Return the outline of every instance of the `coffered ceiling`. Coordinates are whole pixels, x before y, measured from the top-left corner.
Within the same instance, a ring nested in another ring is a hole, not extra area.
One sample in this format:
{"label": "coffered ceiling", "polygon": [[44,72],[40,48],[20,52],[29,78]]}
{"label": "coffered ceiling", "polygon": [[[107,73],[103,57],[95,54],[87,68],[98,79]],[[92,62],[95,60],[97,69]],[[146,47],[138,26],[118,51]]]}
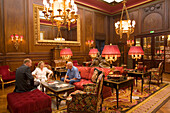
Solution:
{"label": "coffered ceiling", "polygon": [[[112,4],[107,3],[102,0],[75,0],[75,1],[77,4],[92,8],[109,14],[114,14],[120,11],[121,11],[122,7],[123,7],[122,3],[110,3]],[[140,5],[145,4],[156,0],[127,0],[126,6],[128,7],[126,8],[131,8],[136,7]]]}

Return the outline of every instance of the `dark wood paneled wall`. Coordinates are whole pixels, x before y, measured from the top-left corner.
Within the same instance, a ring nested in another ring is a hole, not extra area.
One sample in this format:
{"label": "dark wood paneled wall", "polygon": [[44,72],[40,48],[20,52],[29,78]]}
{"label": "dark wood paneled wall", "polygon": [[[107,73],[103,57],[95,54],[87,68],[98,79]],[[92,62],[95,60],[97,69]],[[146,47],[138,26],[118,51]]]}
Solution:
{"label": "dark wood paneled wall", "polygon": [[[37,4],[42,5],[42,0],[0,0],[0,54],[0,65],[9,65],[12,71],[13,70],[14,70],[20,66],[25,58],[29,58],[33,60],[33,64],[42,60],[51,64],[52,57],[52,53],[51,50],[56,46],[46,46],[34,45],[34,38],[33,33],[34,35],[33,18],[33,4]],[[101,35],[105,36],[106,44],[110,43],[110,36],[114,33],[109,33],[113,31],[109,31],[112,25],[110,22],[112,20],[112,16],[106,15],[108,14],[101,13],[95,10],[87,8],[83,6],[78,6],[78,14],[80,15],[81,31],[81,46],[71,47],[72,52],[73,50],[73,55],[72,60],[78,60],[79,64],[86,60],[90,59],[89,54],[88,56],[89,49],[85,42],[89,40],[95,40],[96,36],[101,34]],[[23,41],[19,46],[18,50],[16,50],[11,40],[10,36],[15,33],[19,35],[23,35]]]}
{"label": "dark wood paneled wall", "polygon": [[[170,6],[170,0],[159,0],[152,2],[132,9],[128,9],[128,12],[131,20],[135,20],[136,22],[135,31],[134,33],[130,35],[130,39],[134,39],[134,36],[137,35],[142,34],[146,34],[150,32],[151,31],[155,31],[155,33],[157,32],[170,31],[170,9],[169,4]],[[127,59],[129,57],[128,54],[129,47],[126,45],[127,37],[126,35],[123,35],[123,38],[121,39],[118,37],[120,36],[115,33],[115,29],[113,27],[113,40],[111,40],[111,42],[122,47],[122,44],[124,44],[124,56],[120,56],[123,57],[124,57],[124,63],[129,65],[133,63]],[[113,15],[113,17],[114,23],[120,20],[120,13]],[[128,62],[130,63],[127,63]]]}

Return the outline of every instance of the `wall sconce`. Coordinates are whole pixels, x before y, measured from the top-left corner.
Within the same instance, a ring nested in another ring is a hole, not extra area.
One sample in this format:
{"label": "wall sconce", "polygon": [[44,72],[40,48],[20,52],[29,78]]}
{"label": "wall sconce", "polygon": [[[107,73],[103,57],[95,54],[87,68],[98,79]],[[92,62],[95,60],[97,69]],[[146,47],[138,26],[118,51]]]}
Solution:
{"label": "wall sconce", "polygon": [[134,40],[127,40],[127,44],[128,46],[132,46],[134,44]]}
{"label": "wall sconce", "polygon": [[90,48],[91,48],[94,42],[93,40],[90,40],[86,41],[86,43],[89,47]]}
{"label": "wall sconce", "polygon": [[22,44],[23,38],[23,36],[19,36],[16,34],[12,35],[11,36],[11,40],[14,45],[15,49],[18,50],[18,47],[21,42]]}

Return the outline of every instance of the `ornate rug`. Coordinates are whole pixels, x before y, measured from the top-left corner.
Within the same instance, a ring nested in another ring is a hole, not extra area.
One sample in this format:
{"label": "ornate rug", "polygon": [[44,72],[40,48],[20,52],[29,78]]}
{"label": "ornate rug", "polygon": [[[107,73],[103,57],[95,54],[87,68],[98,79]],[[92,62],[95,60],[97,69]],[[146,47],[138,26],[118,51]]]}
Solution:
{"label": "ornate rug", "polygon": [[[141,87],[139,82],[137,87],[134,86],[133,90],[132,99],[132,104],[130,101],[130,95],[131,91],[129,87],[129,90],[128,88],[124,90],[123,89],[119,90],[119,107],[118,109],[116,108],[117,104],[116,98],[116,94],[114,92],[113,95],[112,96],[105,99],[102,105],[102,113],[126,113],[124,112],[131,113],[149,113],[154,111],[157,110],[156,108],[160,107],[161,104],[170,98],[170,84],[166,83],[160,84],[159,88],[157,85],[151,84],[150,87],[150,92],[149,90],[149,86],[148,84],[144,84],[143,89],[143,94],[141,94]],[[60,110],[56,110],[55,104],[52,105],[53,113],[67,113],[66,109],[66,105],[65,101],[62,101],[60,106]],[[56,98],[52,99],[52,103],[55,103],[55,99]],[[113,91],[115,92],[117,91]]]}

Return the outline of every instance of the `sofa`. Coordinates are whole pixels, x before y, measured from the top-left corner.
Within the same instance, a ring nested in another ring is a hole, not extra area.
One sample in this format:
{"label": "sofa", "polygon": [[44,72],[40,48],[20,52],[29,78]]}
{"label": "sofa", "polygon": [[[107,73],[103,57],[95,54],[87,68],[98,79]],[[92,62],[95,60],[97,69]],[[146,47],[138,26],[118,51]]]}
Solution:
{"label": "sofa", "polygon": [[[72,85],[75,85],[76,90],[84,90],[84,86],[83,85],[91,83],[93,83],[91,80],[94,70],[96,68],[101,71],[104,72],[104,76],[107,77],[107,76],[110,72],[110,68],[105,68],[95,67],[87,67],[77,66],[78,69],[80,73],[81,77],[81,78],[80,82],[76,82]],[[112,95],[111,88],[109,87],[104,86],[103,89],[103,93],[102,91],[103,97],[104,98],[106,98]],[[118,71],[123,72],[122,69],[123,71],[123,67],[115,67],[115,69],[120,70]]]}

